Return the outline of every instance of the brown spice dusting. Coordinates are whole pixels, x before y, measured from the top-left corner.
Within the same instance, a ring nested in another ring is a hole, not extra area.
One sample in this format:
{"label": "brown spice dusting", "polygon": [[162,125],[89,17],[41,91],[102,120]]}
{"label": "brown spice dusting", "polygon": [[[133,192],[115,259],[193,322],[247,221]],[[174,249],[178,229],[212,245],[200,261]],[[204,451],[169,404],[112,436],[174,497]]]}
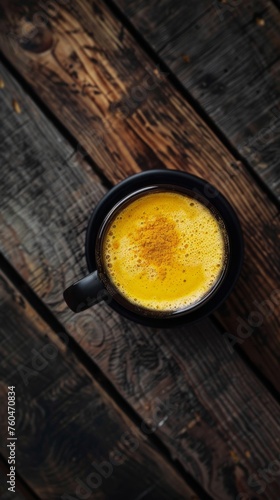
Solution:
{"label": "brown spice dusting", "polygon": [[0,89],[3,89],[5,86],[5,84],[2,78],[0,78]]}
{"label": "brown spice dusting", "polygon": [[16,99],[13,99],[12,104],[14,111],[18,114],[20,114],[22,110],[21,109],[20,105]]}
{"label": "brown spice dusting", "polygon": [[140,257],[151,265],[155,265],[158,269],[160,273],[165,273],[166,266],[171,265],[176,254],[176,248],[179,243],[179,235],[174,222],[166,217],[162,216],[157,216],[152,221],[150,220],[145,221],[144,225],[139,228],[135,241],[139,248],[138,252]]}
{"label": "brown spice dusting", "polygon": [[251,455],[250,451],[246,450],[245,453],[246,458],[248,458],[248,460],[251,456]]}

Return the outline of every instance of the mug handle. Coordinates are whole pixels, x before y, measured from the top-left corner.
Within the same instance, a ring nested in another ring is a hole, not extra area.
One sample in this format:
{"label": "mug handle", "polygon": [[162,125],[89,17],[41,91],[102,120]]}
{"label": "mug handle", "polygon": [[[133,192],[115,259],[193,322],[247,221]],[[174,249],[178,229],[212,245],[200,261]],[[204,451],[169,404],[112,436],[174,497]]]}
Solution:
{"label": "mug handle", "polygon": [[78,281],[73,284],[65,290],[63,294],[65,302],[68,306],[73,312],[78,313],[87,309],[93,305],[98,303],[104,299],[108,301],[108,293],[105,288],[98,276],[97,271],[95,271]]}

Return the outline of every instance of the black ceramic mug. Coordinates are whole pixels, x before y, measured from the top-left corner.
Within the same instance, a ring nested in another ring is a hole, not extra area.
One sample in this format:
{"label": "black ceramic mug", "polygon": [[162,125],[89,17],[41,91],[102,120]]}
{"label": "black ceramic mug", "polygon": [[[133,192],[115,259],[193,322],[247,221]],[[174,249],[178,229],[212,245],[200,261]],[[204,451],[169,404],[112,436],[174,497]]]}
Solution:
{"label": "black ceramic mug", "polygon": [[[210,184],[202,179],[184,172],[169,170],[150,170],[127,178],[109,191],[96,207],[91,216],[87,229],[85,250],[87,263],[90,274],[65,290],[64,298],[68,306],[75,312],[80,312],[97,303],[107,302],[112,308],[133,321],[151,326],[167,327],[195,321],[213,312],[227,297],[235,284],[240,273],[243,259],[243,239],[239,221],[232,207],[222,194]],[[187,307],[172,311],[157,311],[137,305],[124,296],[112,281],[109,276],[105,266],[102,246],[105,233],[110,223],[117,213],[134,200],[146,193],[158,192],[163,191],[180,193],[197,200],[208,208],[223,227],[225,249],[225,257],[220,275],[216,282],[202,298]]]}

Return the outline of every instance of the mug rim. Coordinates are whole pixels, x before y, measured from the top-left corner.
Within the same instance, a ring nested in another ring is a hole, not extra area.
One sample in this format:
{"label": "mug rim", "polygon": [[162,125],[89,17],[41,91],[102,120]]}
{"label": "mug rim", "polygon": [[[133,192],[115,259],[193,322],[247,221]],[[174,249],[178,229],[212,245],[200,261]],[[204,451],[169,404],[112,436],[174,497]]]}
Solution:
{"label": "mug rim", "polygon": [[148,326],[163,327],[171,327],[177,325],[196,321],[210,314],[225,300],[232,290],[239,276],[243,261],[244,245],[240,222],[233,208],[226,198],[211,184],[205,180],[183,171],[162,169],[155,169],[135,174],[122,181],[111,189],[100,201],[92,213],[87,228],[85,249],[87,265],[90,273],[97,269],[95,254],[96,243],[99,230],[105,218],[112,208],[129,194],[154,184],[158,185],[169,184],[179,188],[180,186],[199,194],[211,204],[219,213],[225,225],[229,241],[229,247],[230,253],[226,272],[222,280],[207,302],[203,301],[198,307],[194,307],[181,314],[171,315],[163,317],[139,314],[128,309],[112,298],[109,305],[120,314],[134,321]]}
{"label": "mug rim", "polygon": [[[215,207],[200,194],[193,195],[192,191],[185,187],[176,185],[171,184],[156,184],[143,187],[133,191],[117,202],[106,215],[98,231],[96,240],[95,257],[98,275],[108,293],[110,293],[116,302],[133,312],[142,316],[152,318],[162,318],[167,319],[188,314],[198,308],[204,303],[208,301],[222,282],[226,274],[229,260],[230,248],[227,230],[221,215]],[[222,226],[221,231],[223,238],[225,249],[225,254],[221,271],[218,276],[216,281],[200,299],[183,308],[179,308],[175,310],[156,310],[132,303],[120,292],[115,284],[111,280],[108,272],[106,272],[104,260],[102,256],[102,247],[107,228],[118,211],[123,209],[128,205],[140,197],[155,192],[173,192],[185,195],[199,202],[210,211],[215,218]]]}

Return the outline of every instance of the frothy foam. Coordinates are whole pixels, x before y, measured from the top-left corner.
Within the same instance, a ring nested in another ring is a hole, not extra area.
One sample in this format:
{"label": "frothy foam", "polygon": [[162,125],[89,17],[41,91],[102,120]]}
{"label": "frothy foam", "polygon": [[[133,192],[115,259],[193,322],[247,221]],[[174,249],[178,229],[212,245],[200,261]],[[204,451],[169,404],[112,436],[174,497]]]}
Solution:
{"label": "frothy foam", "polygon": [[157,311],[174,311],[186,308],[202,299],[218,280],[224,264],[225,250],[223,231],[219,223],[210,210],[198,201],[185,195],[172,192],[155,192],[144,195],[133,201],[119,212],[111,222],[104,238],[103,247],[103,254],[106,272],[119,291],[133,304]]}

